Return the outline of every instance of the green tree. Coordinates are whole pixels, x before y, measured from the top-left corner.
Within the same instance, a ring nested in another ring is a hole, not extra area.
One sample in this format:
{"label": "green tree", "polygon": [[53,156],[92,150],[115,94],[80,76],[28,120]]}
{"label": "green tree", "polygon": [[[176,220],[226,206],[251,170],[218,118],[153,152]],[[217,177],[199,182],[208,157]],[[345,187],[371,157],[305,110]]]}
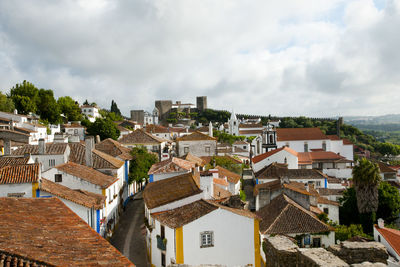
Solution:
{"label": "green tree", "polygon": [[121,113],[115,101],[113,100],[112,100],[111,105],[111,107],[110,111],[115,113],[117,115],[121,116]]}
{"label": "green tree", "polygon": [[243,166],[242,164],[237,162],[233,159],[227,156],[213,156],[210,162],[206,167],[207,170],[213,168],[215,163],[215,166],[220,166],[231,171],[236,173],[240,175],[242,174]]}
{"label": "green tree", "polygon": [[40,89],[38,94],[37,105],[36,103],[37,108],[37,112],[40,116],[42,120],[45,120],[52,124],[59,123],[61,120],[60,113],[61,115],[60,109],[55,98],[54,99],[54,94],[52,90]]}
{"label": "green tree", "polygon": [[400,195],[398,189],[386,182],[381,182],[379,186],[378,192],[379,204],[377,212],[377,218],[383,218],[388,224],[392,223],[399,218],[400,206]]}
{"label": "green tree", "polygon": [[31,83],[24,80],[23,83],[19,84],[10,89],[9,97],[13,100],[15,107],[18,111],[19,113],[23,114],[27,114],[31,112],[35,113],[37,110],[37,106],[39,95],[39,90]]}
{"label": "green tree", "polygon": [[11,98],[7,97],[6,95],[1,92],[0,93],[0,111],[9,112],[13,112],[15,108],[14,104]]}
{"label": "green tree", "polygon": [[149,179],[148,172],[152,165],[158,161],[158,157],[156,154],[148,152],[146,148],[142,147],[134,147],[131,152],[132,157],[133,155],[133,160],[130,161],[130,163],[129,184],[130,184],[134,181],[141,182],[145,181],[148,182],[148,177]]}
{"label": "green tree", "polygon": [[360,219],[359,212],[357,206],[357,201],[356,192],[354,188],[355,187],[350,187],[343,192],[343,195],[341,199],[340,197],[339,204],[340,202],[339,211],[339,217],[340,223],[345,225],[356,224],[360,224]]}
{"label": "green tree", "polygon": [[378,187],[381,179],[380,174],[379,168],[377,164],[371,162],[364,158],[358,161],[352,172],[355,191],[356,191],[357,203],[358,210],[361,217],[361,221],[363,225],[364,232],[371,233],[373,229],[373,224],[375,221],[376,212],[378,209],[379,202],[378,195]]}
{"label": "green tree", "polygon": [[335,226],[335,238],[336,240],[345,241],[355,236],[358,236],[367,238],[371,238],[371,237],[365,234],[361,225],[359,224],[352,224],[348,226],[344,225],[339,225]]}
{"label": "green tree", "polygon": [[66,96],[58,98],[57,102],[60,109],[61,113],[63,113],[66,118],[67,121],[80,121],[84,118],[83,117],[81,113],[81,110],[77,101],[73,100],[70,96]]}
{"label": "green tree", "polygon": [[87,128],[87,132],[91,135],[96,136],[94,135],[99,135],[102,141],[103,140],[109,138],[111,138],[115,140],[117,140],[120,134],[120,132],[116,126],[111,120],[107,119],[97,118],[95,122],[88,125]]}

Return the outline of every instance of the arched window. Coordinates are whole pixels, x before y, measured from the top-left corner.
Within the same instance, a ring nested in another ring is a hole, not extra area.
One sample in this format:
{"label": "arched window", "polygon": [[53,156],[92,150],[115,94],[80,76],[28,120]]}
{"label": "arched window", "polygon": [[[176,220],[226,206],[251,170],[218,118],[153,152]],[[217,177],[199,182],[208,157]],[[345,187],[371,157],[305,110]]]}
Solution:
{"label": "arched window", "polygon": [[326,144],[325,140],[322,144],[322,148],[325,152],[326,150]]}
{"label": "arched window", "polygon": [[270,142],[268,143],[273,144],[274,142],[274,137],[271,133],[269,136],[270,141],[269,139]]}
{"label": "arched window", "polygon": [[284,163],[287,164],[287,158],[285,156],[284,161]]}
{"label": "arched window", "polygon": [[304,144],[304,152],[308,152],[308,144],[306,141]]}

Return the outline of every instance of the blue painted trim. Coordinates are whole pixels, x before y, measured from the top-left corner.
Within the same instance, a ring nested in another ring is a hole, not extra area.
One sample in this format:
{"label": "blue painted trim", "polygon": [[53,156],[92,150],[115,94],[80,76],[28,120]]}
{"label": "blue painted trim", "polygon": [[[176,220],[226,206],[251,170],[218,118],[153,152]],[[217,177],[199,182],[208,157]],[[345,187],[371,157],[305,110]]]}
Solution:
{"label": "blue painted trim", "polygon": [[125,207],[129,201],[131,199],[127,198],[123,203],[124,208]]}
{"label": "blue painted trim", "polygon": [[150,174],[149,177],[149,181],[150,183],[153,182],[153,178],[154,180],[153,175],[154,174]]}
{"label": "blue painted trim", "polygon": [[96,210],[96,229],[97,233],[100,233],[100,210]]}
{"label": "blue painted trim", "polygon": [[129,174],[128,165],[128,161],[125,161],[125,180],[128,184],[129,180]]}
{"label": "blue painted trim", "polygon": [[256,184],[260,183],[259,182],[258,177],[256,180]]}
{"label": "blue painted trim", "polygon": [[325,177],[325,188],[327,188],[327,179]]}
{"label": "blue painted trim", "polygon": [[40,189],[36,189],[36,197],[39,198],[40,196]]}

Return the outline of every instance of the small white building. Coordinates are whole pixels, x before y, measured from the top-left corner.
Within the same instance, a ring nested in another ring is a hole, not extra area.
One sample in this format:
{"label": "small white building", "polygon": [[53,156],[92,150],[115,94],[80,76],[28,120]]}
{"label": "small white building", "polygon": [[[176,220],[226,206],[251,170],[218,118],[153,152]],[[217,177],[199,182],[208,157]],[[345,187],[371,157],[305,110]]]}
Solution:
{"label": "small white building", "polygon": [[40,164],[37,163],[33,164],[29,164],[9,166],[3,166],[0,170],[0,197],[36,197],[37,192],[39,183],[39,179],[41,176]]}
{"label": "small white building", "polygon": [[388,252],[391,257],[388,261],[389,266],[400,266],[400,231],[395,229],[387,228],[384,226],[384,222],[383,219],[378,219],[378,225],[374,225],[373,233],[374,235],[374,240],[384,245],[386,248]]}
{"label": "small white building", "polygon": [[83,126],[79,123],[73,123],[69,122],[68,124],[65,124],[61,126],[61,130],[67,134],[71,136],[78,136],[81,141],[85,140],[85,127]]}
{"label": "small white building", "polygon": [[339,203],[335,201],[333,201],[321,196],[320,196],[318,197],[317,198],[318,208],[326,214],[328,215],[328,219],[338,224],[340,223],[339,220]]}
{"label": "small white building", "polygon": [[89,119],[89,121],[93,122],[97,119],[95,118],[101,118],[101,116],[99,112],[99,108],[96,106],[87,105],[83,105],[79,108],[81,108],[81,113]]}
{"label": "small white building", "polygon": [[196,164],[186,160],[174,157],[173,158],[153,164],[148,172],[149,178],[149,183],[154,182],[162,180],[168,178],[181,175],[190,172],[195,171]]}
{"label": "small white building", "polygon": [[254,172],[258,172],[262,169],[268,166],[273,163],[287,164],[288,169],[298,169],[298,153],[292,149],[288,147],[283,147],[278,149],[272,150],[267,152],[256,156],[252,158],[251,162],[252,164],[252,168]]}

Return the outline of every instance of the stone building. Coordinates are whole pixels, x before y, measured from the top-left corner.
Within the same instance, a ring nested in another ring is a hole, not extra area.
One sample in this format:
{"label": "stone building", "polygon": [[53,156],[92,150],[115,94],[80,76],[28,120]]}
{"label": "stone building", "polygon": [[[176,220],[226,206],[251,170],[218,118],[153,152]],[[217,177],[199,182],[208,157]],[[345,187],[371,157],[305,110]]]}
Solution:
{"label": "stone building", "polygon": [[207,135],[197,131],[192,134],[180,137],[176,139],[177,149],[179,157],[183,156],[189,153],[189,152],[194,155],[199,157],[206,156],[212,156],[216,155],[217,139],[208,135]]}

